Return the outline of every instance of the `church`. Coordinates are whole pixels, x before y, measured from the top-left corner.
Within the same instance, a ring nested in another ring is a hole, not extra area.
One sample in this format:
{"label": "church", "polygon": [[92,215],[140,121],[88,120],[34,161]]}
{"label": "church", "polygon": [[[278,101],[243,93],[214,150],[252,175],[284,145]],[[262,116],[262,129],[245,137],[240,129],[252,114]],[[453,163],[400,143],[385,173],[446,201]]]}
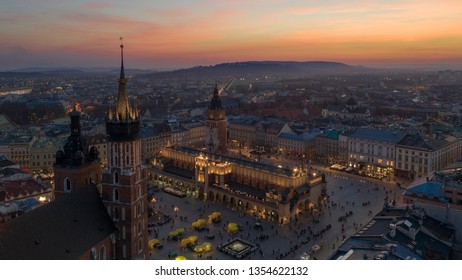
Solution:
{"label": "church", "polygon": [[126,82],[123,60],[123,44],[121,44],[121,64],[116,107],[109,110],[106,122],[108,145],[108,167],[102,171],[97,147],[89,147],[85,138],[81,135],[80,110],[75,105],[70,115],[71,120],[70,127],[71,133],[62,149],[56,153],[56,161],[54,166],[55,178],[55,200],[33,211],[27,213],[0,226],[0,259],[27,259],[48,260],[83,259],[90,260],[119,259],[123,260],[134,259],[146,259],[148,255],[148,240],[147,221],[148,217],[147,184],[147,172],[141,158],[141,141],[139,136],[140,124],[138,107],[130,103],[126,88]]}

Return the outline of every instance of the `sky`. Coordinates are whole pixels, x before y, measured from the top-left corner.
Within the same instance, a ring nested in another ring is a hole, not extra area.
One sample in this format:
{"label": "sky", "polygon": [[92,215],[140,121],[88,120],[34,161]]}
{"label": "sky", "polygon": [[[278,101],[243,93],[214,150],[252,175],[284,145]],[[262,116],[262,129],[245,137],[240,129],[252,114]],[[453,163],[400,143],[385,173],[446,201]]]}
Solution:
{"label": "sky", "polygon": [[188,67],[202,65],[212,65],[225,62],[271,60],[310,61],[316,60],[341,62],[354,65],[375,66],[414,65],[462,65],[462,0],[244,0],[113,0],[109,1],[63,0],[2,0],[0,11],[0,71],[29,67],[118,67],[120,37],[124,38],[126,68],[159,69]]}

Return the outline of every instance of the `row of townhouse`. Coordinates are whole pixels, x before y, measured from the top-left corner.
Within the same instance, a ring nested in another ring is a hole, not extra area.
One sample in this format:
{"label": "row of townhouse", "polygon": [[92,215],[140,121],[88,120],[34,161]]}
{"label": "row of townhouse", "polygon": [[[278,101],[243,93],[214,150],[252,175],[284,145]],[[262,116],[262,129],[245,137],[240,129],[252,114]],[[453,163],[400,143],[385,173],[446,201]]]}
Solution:
{"label": "row of townhouse", "polygon": [[232,148],[234,146],[249,148],[260,147],[270,152],[283,154],[289,156],[296,156],[310,158],[314,157],[316,149],[316,143],[315,139],[317,135],[321,133],[318,129],[311,129],[306,126],[302,125],[291,124],[272,121],[262,121],[255,119],[244,119],[232,119],[228,122],[229,142]]}
{"label": "row of townhouse", "polygon": [[166,123],[155,123],[143,128],[140,133],[142,145],[142,157],[147,161],[155,157],[160,152],[162,148],[173,145],[174,146],[203,147],[205,142],[206,132],[205,122],[201,121],[189,121],[187,122],[183,122],[177,126],[171,126]]}
{"label": "row of townhouse", "polygon": [[330,151],[335,151],[335,138],[327,140],[323,139],[319,139],[317,143],[317,150],[325,155],[332,156],[337,160],[371,176],[386,177],[394,176],[409,179],[413,179],[427,176],[434,171],[443,169],[446,166],[455,162],[462,157],[462,138],[458,135],[439,135],[431,137],[415,133],[406,133],[399,131],[384,130],[372,128],[358,128],[354,130],[338,136],[338,156],[335,158],[335,154],[326,152],[327,148],[326,145],[331,145]]}

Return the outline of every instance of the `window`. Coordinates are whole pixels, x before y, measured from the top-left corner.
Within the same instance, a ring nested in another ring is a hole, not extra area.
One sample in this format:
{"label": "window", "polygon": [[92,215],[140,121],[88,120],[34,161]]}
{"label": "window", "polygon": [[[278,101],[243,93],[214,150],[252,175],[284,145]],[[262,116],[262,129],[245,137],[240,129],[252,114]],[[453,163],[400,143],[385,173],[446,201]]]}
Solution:
{"label": "window", "polygon": [[113,215],[113,219],[114,221],[118,221],[120,217],[119,211],[118,207],[114,207],[113,211],[114,211]]}
{"label": "window", "polygon": [[121,236],[120,229],[118,226],[115,226],[116,230],[115,232],[115,236],[117,240],[120,240]]}
{"label": "window", "polygon": [[138,252],[141,253],[143,248],[142,239],[140,238],[138,242]]}
{"label": "window", "polygon": [[102,260],[106,260],[106,249],[104,245],[100,248],[99,259]]}
{"label": "window", "polygon": [[90,249],[91,257],[94,261],[95,260],[97,259],[97,252],[95,247],[93,247]]}
{"label": "window", "polygon": [[65,178],[64,183],[64,191],[69,192],[71,191],[71,182],[69,178]]}
{"label": "window", "polygon": [[113,193],[113,201],[117,201],[115,202],[119,201],[119,193],[118,188],[114,188]]}
{"label": "window", "polygon": [[119,184],[119,175],[117,171],[115,172],[114,173],[114,184]]}

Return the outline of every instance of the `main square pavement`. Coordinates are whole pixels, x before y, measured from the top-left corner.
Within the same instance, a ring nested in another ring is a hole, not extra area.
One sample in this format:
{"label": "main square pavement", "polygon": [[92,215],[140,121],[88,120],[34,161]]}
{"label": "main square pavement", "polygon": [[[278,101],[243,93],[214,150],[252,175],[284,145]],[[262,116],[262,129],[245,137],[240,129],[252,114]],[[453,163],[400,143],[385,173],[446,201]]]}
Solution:
{"label": "main square pavement", "polygon": [[[326,173],[328,199],[323,205],[310,212],[302,212],[297,221],[293,221],[287,225],[281,225],[267,221],[257,221],[255,217],[229,208],[223,204],[209,201],[200,201],[189,195],[183,198],[177,197],[160,191],[155,193],[156,202],[151,204],[155,210],[173,217],[170,222],[150,228],[150,239],[159,239],[162,247],[150,252],[151,259],[169,259],[171,254],[183,256],[187,259],[213,259],[226,260],[235,258],[218,250],[219,246],[237,237],[252,243],[259,247],[244,259],[299,259],[302,254],[309,251],[316,245],[322,245],[319,251],[310,255],[312,259],[327,259],[342,242],[370,221],[375,214],[382,210],[385,201],[389,202],[393,200],[399,205],[401,201],[402,190],[398,188],[394,182],[381,181],[340,172],[327,170],[319,166],[317,171]],[[179,228],[186,228],[183,237],[196,235],[199,243],[208,242],[212,243],[212,251],[200,255],[188,249],[181,249],[179,241],[168,239],[169,232]],[[199,232],[191,228],[191,224],[198,219],[205,219],[215,211],[221,212],[222,218],[220,223],[216,224],[207,222],[205,230]],[[238,223],[242,230],[234,234],[229,234],[222,228],[228,223]],[[255,227],[255,222],[261,222],[262,228]],[[213,240],[206,238],[213,236]]]}

